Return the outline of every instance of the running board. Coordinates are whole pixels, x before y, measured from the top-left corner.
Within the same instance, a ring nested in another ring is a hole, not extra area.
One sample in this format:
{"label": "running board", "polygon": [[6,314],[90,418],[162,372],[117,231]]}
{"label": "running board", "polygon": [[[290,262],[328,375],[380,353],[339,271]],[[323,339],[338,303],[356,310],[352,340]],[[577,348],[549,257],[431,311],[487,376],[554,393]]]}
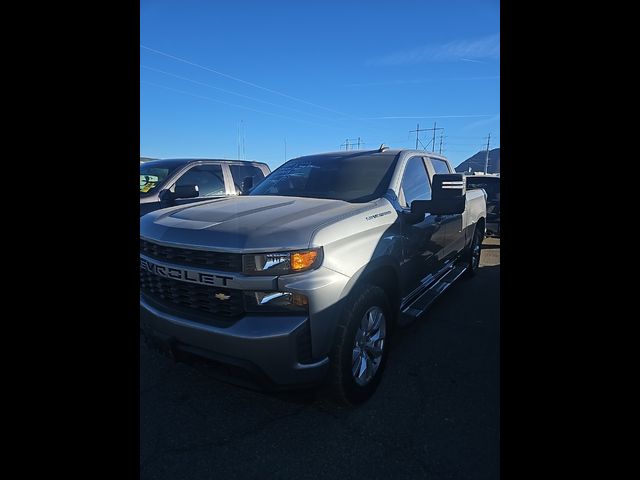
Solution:
{"label": "running board", "polygon": [[422,315],[443,292],[469,268],[469,264],[465,263],[456,266],[443,276],[413,302],[408,306],[403,308],[400,314],[398,321],[400,326],[405,326]]}

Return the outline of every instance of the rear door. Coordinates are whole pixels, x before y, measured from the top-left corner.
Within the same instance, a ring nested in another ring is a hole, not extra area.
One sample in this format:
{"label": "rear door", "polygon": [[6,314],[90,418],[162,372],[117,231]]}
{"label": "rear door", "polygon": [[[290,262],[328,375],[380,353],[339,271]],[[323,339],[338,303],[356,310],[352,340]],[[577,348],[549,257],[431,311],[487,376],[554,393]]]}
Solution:
{"label": "rear door", "polygon": [[[433,215],[427,213],[421,222],[411,225],[406,222],[402,223],[403,250],[402,279],[402,296],[407,297],[410,293],[415,291],[430,274],[434,274],[440,269],[445,241],[444,229],[439,220]],[[398,199],[401,206],[406,212],[410,211],[411,202],[415,200],[429,200],[431,196],[431,186],[423,158],[418,155],[409,159],[405,167],[400,187]]]}
{"label": "rear door", "polygon": [[253,180],[253,187],[257,186],[265,177],[265,170],[269,171],[265,168],[260,168],[260,166],[251,164],[236,164],[232,163],[228,165],[230,171],[233,184],[233,191],[238,195],[242,193],[242,188],[243,182],[246,177],[251,177]]}

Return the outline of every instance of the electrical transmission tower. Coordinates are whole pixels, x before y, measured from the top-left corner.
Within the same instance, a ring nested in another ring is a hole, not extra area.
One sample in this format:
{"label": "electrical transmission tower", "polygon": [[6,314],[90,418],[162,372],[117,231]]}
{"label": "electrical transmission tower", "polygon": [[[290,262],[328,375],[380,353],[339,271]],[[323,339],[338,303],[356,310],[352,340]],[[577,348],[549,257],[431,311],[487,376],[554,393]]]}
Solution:
{"label": "electrical transmission tower", "polygon": [[[365,143],[361,141],[360,137],[356,138],[358,139],[346,139],[344,144],[343,144],[339,147],[345,147],[345,150],[349,150],[349,146],[357,146],[356,150],[357,149],[360,150],[360,145],[365,145]],[[351,142],[351,143],[348,142],[352,141]]]}
{"label": "electrical transmission tower", "polygon": [[[420,129],[419,124],[418,122],[416,130],[410,131],[408,132],[411,133],[416,133],[416,144],[415,148],[417,151],[418,147],[418,143],[422,144],[422,143],[419,139],[419,132],[428,130],[426,129]],[[423,149],[426,150],[426,147],[425,149],[423,144]]]}
{"label": "electrical transmission tower", "polygon": [[[410,133],[416,132],[416,151],[418,148],[418,143],[422,144],[422,143],[419,139],[419,132],[424,131],[433,131],[433,137],[432,142],[430,142],[432,146],[432,151],[436,151],[435,142],[436,130],[444,130],[444,127],[436,128],[436,122],[434,122],[434,127],[432,128],[424,129],[420,129],[419,124],[417,124],[417,129],[409,132]],[[423,144],[423,150],[426,150],[426,148]]]}

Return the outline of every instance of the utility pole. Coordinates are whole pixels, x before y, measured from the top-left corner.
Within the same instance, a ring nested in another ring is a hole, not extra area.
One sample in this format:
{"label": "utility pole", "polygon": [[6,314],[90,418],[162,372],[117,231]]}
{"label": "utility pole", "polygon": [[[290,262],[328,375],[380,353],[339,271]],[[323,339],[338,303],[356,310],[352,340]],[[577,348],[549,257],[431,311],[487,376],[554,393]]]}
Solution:
{"label": "utility pole", "polygon": [[242,125],[242,150],[243,160],[246,160],[245,141],[245,128],[243,122],[244,121],[241,121]]}
{"label": "utility pole", "polygon": [[440,127],[441,128],[436,128],[436,122],[434,122],[434,127],[431,129],[426,129],[429,130],[433,130],[432,148],[435,153],[435,146],[436,130],[444,130],[444,128]]}
{"label": "utility pole", "polygon": [[349,149],[349,140],[348,138],[344,141],[346,142],[339,147],[345,146],[345,150],[348,151]]}
{"label": "utility pole", "polygon": [[490,136],[491,134],[489,133],[487,142],[486,151],[486,155],[484,173],[487,174],[488,172],[488,168],[489,154]]}
{"label": "utility pole", "polygon": [[240,160],[240,124],[238,124],[237,137],[237,160]]}
{"label": "utility pole", "polygon": [[441,132],[440,139],[439,154],[442,154],[442,145],[443,139],[443,135]]}

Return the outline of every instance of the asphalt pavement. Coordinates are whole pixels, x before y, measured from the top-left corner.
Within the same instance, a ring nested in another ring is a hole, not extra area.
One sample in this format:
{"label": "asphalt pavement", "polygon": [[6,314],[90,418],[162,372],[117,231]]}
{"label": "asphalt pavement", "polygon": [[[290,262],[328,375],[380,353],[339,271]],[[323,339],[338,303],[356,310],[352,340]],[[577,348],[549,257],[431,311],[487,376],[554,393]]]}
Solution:
{"label": "asphalt pavement", "polygon": [[480,269],[475,277],[457,282],[436,303],[423,318],[406,328],[396,331],[386,370],[377,392],[367,403],[352,409],[336,409],[326,404],[312,391],[277,394],[261,393],[224,383],[213,377],[212,366],[202,362],[192,365],[173,362],[140,343],[140,477],[144,479],[225,479],[229,478],[336,479],[361,478],[499,479],[499,425],[500,239],[488,238],[483,245]]}

